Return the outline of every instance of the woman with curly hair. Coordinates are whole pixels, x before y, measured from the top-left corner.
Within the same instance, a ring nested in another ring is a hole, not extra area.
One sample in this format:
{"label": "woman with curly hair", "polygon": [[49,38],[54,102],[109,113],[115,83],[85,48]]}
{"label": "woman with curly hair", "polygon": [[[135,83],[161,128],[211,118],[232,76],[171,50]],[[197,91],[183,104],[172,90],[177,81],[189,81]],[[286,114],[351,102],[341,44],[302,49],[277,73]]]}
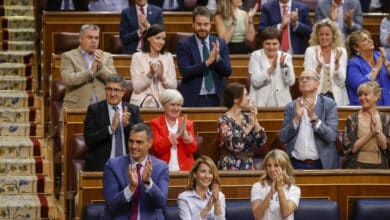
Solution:
{"label": "woman with curly hair", "polygon": [[347,67],[347,53],[342,41],[342,34],[336,23],[328,18],[319,21],[315,24],[309,41],[310,45],[306,50],[304,60],[304,66],[306,70],[315,70],[320,77],[320,83],[318,92],[335,100],[338,106],[349,105],[349,100],[345,83]]}

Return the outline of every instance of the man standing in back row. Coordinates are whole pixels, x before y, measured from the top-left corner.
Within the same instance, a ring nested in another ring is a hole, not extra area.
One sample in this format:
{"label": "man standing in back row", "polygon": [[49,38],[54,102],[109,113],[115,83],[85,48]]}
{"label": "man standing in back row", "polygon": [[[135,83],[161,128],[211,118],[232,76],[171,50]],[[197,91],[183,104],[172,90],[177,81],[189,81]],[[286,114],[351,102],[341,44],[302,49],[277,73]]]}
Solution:
{"label": "man standing in back row", "polygon": [[162,9],[156,6],[147,3],[147,0],[134,0],[135,4],[131,5],[127,8],[123,10],[121,14],[120,27],[120,37],[122,44],[122,53],[127,54],[132,54],[138,50],[142,49],[144,38],[143,40],[143,35],[152,24],[158,24],[163,28],[163,18]]}
{"label": "man standing in back row", "polygon": [[230,61],[229,52],[226,43],[221,39],[215,36],[209,34],[211,27],[211,13],[205,6],[198,6],[192,12],[194,35],[186,38],[179,41],[176,47],[177,61],[182,78],[181,84],[179,90],[182,94],[184,98],[184,107],[196,107],[217,106],[221,106],[222,95],[226,82],[226,78],[230,76],[232,71]]}
{"label": "man standing in back row", "polygon": [[269,27],[276,27],[281,31],[282,35],[281,47],[283,51],[287,52],[291,54],[304,54],[306,49],[308,46],[308,40],[312,31],[312,27],[308,11],[308,7],[306,5],[295,0],[273,0],[270,2],[268,2],[262,5],[259,24],[258,28],[258,32],[261,33],[265,29]]}

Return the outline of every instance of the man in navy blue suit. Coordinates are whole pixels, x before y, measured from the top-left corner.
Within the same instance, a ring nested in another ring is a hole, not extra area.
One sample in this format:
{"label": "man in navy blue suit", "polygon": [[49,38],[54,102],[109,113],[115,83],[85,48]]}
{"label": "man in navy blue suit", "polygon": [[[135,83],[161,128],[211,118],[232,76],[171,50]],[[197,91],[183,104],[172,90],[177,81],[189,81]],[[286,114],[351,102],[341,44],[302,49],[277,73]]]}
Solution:
{"label": "man in navy blue suit", "polygon": [[169,173],[167,163],[152,156],[148,153],[153,143],[153,137],[151,128],[142,122],[133,126],[131,130],[128,144],[129,148],[129,155],[125,155],[110,159],[105,165],[103,177],[103,190],[105,201],[105,208],[102,219],[128,220],[147,219],[164,219],[162,209],[166,206],[168,193]]}
{"label": "man in navy blue suit", "polygon": [[177,44],[176,50],[177,56],[177,61],[182,78],[181,84],[179,90],[182,94],[184,98],[184,102],[183,106],[189,107],[221,106],[222,93],[226,83],[226,78],[230,76],[232,71],[230,63],[229,51],[224,40],[209,34],[211,27],[211,13],[205,6],[198,6],[193,11],[193,23],[194,35],[181,40]]}
{"label": "man in navy blue suit", "polygon": [[259,34],[265,29],[269,27],[275,27],[281,30],[282,34],[286,31],[286,35],[282,37],[281,45],[283,50],[292,54],[303,54],[308,46],[308,40],[312,31],[312,26],[309,15],[308,11],[308,7],[302,3],[298,2],[294,0],[273,0],[273,1],[266,3],[262,5],[262,11],[260,16],[260,20],[258,28]]}
{"label": "man in navy blue suit", "polygon": [[120,26],[120,38],[122,42],[122,53],[132,54],[142,47],[142,43],[143,39],[142,36],[145,31],[153,24],[158,24],[163,27],[163,18],[162,9],[154,5],[147,4],[147,0],[135,0],[135,4],[130,6],[122,11],[121,15]]}

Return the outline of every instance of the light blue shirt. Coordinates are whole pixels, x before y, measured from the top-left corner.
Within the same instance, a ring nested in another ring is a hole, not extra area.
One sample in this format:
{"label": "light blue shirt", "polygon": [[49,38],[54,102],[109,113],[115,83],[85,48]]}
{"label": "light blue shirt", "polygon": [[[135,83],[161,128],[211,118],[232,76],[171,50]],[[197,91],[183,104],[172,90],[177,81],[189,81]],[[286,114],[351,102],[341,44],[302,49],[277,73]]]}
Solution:
{"label": "light blue shirt", "polygon": [[128,0],[91,0],[88,6],[90,12],[91,11],[121,11],[124,9],[129,7],[129,3]]}
{"label": "light blue shirt", "polygon": [[385,16],[382,20],[380,27],[380,40],[381,46],[383,46],[386,50],[387,54],[390,54],[390,45],[387,40],[390,33],[390,19],[389,19],[386,17]]}
{"label": "light blue shirt", "polygon": [[[111,126],[110,126],[108,128],[110,134],[112,138],[112,141],[110,157],[111,158],[115,157],[115,153],[116,143],[115,137],[113,134],[112,136],[113,132],[111,129]],[[113,109],[113,105],[107,103],[108,110],[110,122],[110,125],[111,125],[112,124],[112,120],[115,113],[115,110]],[[122,106],[122,102],[121,102],[116,106],[118,107],[119,115],[119,123],[122,123],[121,120],[123,112]],[[125,144],[122,145],[122,150],[123,154],[126,154]],[[122,143],[125,143],[124,135],[124,131],[122,128]]]}
{"label": "light blue shirt", "polygon": [[[179,210],[180,219],[185,220],[189,219],[194,220],[201,220],[200,214],[201,210],[205,208],[208,202],[212,195],[211,191],[207,191],[205,200],[201,199],[199,195],[198,196],[194,190],[188,190],[190,191],[185,191],[179,194],[177,201]],[[223,193],[219,191],[219,197],[221,208],[222,213],[219,217],[214,215],[214,205],[207,214],[204,220],[225,220],[225,207],[226,209],[225,197]]]}
{"label": "light blue shirt", "polygon": [[[129,187],[130,185],[126,186],[124,190],[123,190],[125,198],[129,203],[134,194],[133,191],[132,193]],[[140,162],[142,166],[141,165],[140,174],[141,178],[142,179],[142,175],[147,159],[149,159],[149,156],[147,156],[144,160]],[[151,177],[149,180],[150,181],[150,185],[144,185],[145,187],[145,192],[148,193],[152,187],[153,186],[153,182]],[[131,161],[131,165],[130,163],[129,166],[132,165],[133,169],[137,170],[136,169],[136,165],[139,164],[129,155]],[[142,213],[140,211],[140,202],[138,205],[138,213]],[[138,220],[140,220],[140,214],[138,214],[137,219]],[[143,181],[141,179],[141,182]],[[140,182],[139,184],[141,184]]]}
{"label": "light blue shirt", "polygon": [[[205,86],[205,79],[203,76],[202,82],[201,89],[199,94],[201,95],[212,94],[216,94],[215,87],[214,81],[213,84],[213,88],[209,91],[208,92]],[[204,63],[205,61],[203,57],[203,47],[202,40],[200,40],[195,34],[195,37],[198,47],[201,58]],[[208,47],[209,53],[210,51],[210,45],[209,36],[207,36],[204,40],[206,45]]]}

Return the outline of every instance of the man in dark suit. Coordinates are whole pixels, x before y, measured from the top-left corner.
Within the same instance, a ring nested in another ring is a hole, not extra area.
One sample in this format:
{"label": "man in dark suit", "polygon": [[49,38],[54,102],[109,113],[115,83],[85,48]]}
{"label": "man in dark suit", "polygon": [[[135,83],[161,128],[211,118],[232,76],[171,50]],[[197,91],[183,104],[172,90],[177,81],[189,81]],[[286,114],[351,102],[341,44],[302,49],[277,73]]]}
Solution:
{"label": "man in dark suit", "polygon": [[265,29],[269,27],[275,27],[281,30],[282,34],[282,40],[281,44],[283,50],[292,54],[303,54],[308,46],[308,40],[312,31],[312,26],[309,15],[308,11],[308,7],[302,3],[298,2],[294,0],[273,0],[273,1],[263,4],[262,7],[258,29],[259,33],[260,33]]}
{"label": "man in dark suit", "polygon": [[209,34],[211,26],[211,13],[205,6],[198,6],[193,11],[193,23],[194,35],[181,40],[177,44],[176,50],[177,56],[177,61],[182,78],[181,84],[179,90],[182,94],[184,98],[184,102],[183,106],[187,107],[216,106],[221,106],[222,95],[226,82],[226,78],[230,76],[232,71],[230,61],[229,52],[226,44],[224,40]]}
{"label": "man in dark suit", "polygon": [[105,208],[102,219],[131,220],[142,219],[164,219],[162,209],[166,206],[168,193],[169,173],[167,164],[163,161],[156,158],[148,153],[151,148],[153,141],[152,129],[144,123],[140,123],[133,126],[130,133],[129,144],[128,144],[130,154],[110,159],[105,165],[103,179],[103,190],[105,201]]}
{"label": "man in dark suit", "polygon": [[292,164],[295,169],[335,169],[339,168],[339,163],[338,154],[336,146],[336,142],[338,127],[338,114],[336,104],[334,100],[322,95],[318,95],[319,79],[319,75],[315,72],[311,70],[305,70],[300,74],[299,81],[299,89],[302,96],[286,105],[284,114],[284,118],[281,130],[279,136],[282,143],[287,145],[287,151],[291,159]]}
{"label": "man in dark suit", "polygon": [[153,24],[158,24],[163,27],[163,18],[162,9],[156,6],[149,4],[147,4],[147,0],[135,0],[135,4],[130,6],[122,11],[121,15],[120,26],[120,38],[122,42],[122,53],[128,54],[132,54],[142,47],[143,41],[143,33]]}
{"label": "man in dark suit", "polygon": [[317,5],[315,11],[315,18],[316,22],[326,18],[330,18],[332,20],[337,24],[344,36],[344,40],[350,34],[354,31],[362,29],[363,25],[363,16],[361,6],[359,0],[320,0]]}
{"label": "man in dark suit", "polygon": [[47,0],[46,6],[46,10],[49,11],[58,11],[62,10],[67,11],[88,11],[88,6],[89,0]]}
{"label": "man in dark suit", "polygon": [[108,77],[105,85],[106,99],[94,104],[89,105],[84,123],[84,137],[88,150],[86,158],[85,171],[102,171],[105,163],[108,159],[117,156],[127,154],[127,144],[130,130],[133,125],[142,121],[140,117],[139,108],[136,106],[126,102],[122,102],[122,98],[125,92],[125,81],[123,77],[117,74],[113,74]]}
{"label": "man in dark suit", "polygon": [[155,5],[161,8],[165,11],[182,11],[184,8],[184,0],[149,0],[148,3]]}

